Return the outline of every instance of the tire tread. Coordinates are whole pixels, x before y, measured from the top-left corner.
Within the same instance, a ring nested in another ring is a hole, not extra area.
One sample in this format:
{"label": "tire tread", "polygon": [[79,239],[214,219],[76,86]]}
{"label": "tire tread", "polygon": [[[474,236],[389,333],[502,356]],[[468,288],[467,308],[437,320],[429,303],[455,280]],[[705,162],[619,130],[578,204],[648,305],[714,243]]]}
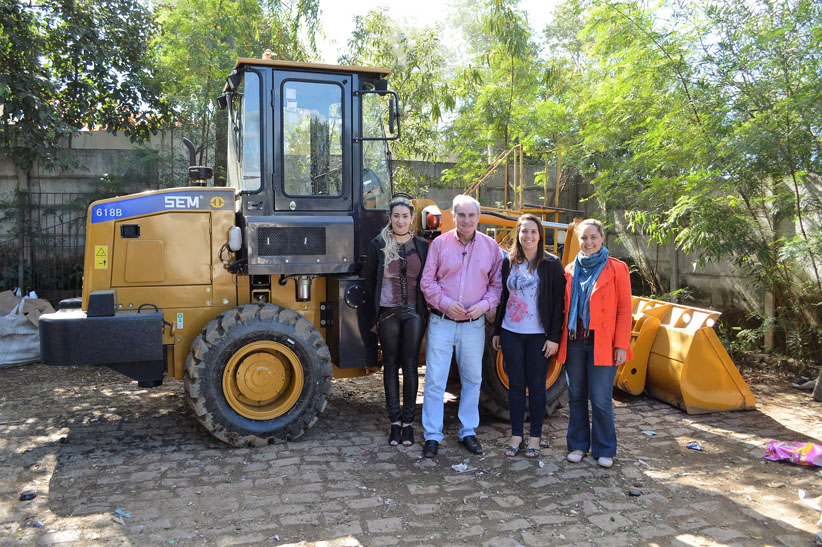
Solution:
{"label": "tire tread", "polygon": [[[215,437],[228,444],[239,447],[250,446],[260,447],[279,441],[296,440],[315,424],[327,405],[327,399],[331,391],[332,368],[328,346],[319,331],[303,316],[291,310],[272,304],[247,304],[222,313],[207,324],[192,344],[186,361],[184,382],[187,401],[196,419]],[[270,330],[279,328],[282,334],[293,340],[294,344],[301,343],[306,351],[311,352],[317,357],[311,382],[317,384],[313,397],[300,414],[275,429],[264,434],[253,434],[232,430],[230,420],[215,415],[206,395],[208,389],[203,389],[211,367],[223,367],[224,363],[209,363],[210,353],[218,351],[218,344],[223,343],[235,333],[249,329],[258,323]]]}

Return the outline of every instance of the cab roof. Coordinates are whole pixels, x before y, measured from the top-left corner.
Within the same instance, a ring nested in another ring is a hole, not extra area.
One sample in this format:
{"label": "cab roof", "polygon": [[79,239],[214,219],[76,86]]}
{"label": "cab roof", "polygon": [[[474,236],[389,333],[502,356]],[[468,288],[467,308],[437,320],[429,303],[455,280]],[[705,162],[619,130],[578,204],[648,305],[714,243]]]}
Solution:
{"label": "cab roof", "polygon": [[248,65],[267,66],[295,69],[305,69],[340,72],[351,72],[374,75],[380,77],[385,77],[391,74],[391,70],[387,69],[356,66],[347,66],[300,62],[270,59],[238,58],[235,69]]}

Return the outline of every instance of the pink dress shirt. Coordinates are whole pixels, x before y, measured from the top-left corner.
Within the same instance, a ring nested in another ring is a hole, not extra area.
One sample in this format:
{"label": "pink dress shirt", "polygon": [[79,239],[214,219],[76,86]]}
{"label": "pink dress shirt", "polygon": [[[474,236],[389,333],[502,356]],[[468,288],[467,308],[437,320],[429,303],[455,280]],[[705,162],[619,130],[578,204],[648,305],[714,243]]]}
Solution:
{"label": "pink dress shirt", "polygon": [[420,287],[429,305],[445,314],[452,301],[459,301],[466,309],[480,302],[484,313],[496,308],[499,304],[501,293],[501,267],[503,259],[502,251],[495,240],[477,231],[473,241],[463,245],[455,229],[436,237],[430,245],[427,258],[420,281]]}

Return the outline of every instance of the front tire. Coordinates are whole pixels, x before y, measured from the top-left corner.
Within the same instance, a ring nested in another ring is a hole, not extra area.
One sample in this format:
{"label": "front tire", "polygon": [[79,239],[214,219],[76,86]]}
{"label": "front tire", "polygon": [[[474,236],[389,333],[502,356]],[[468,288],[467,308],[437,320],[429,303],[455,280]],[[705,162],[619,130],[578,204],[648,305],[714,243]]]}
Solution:
{"label": "front tire", "polygon": [[186,362],[185,387],[188,402],[196,418],[212,435],[233,446],[262,446],[276,441],[297,439],[314,424],[326,406],[331,387],[332,370],[329,350],[320,332],[303,316],[291,310],[272,304],[248,304],[224,312],[208,323],[192,345]]}

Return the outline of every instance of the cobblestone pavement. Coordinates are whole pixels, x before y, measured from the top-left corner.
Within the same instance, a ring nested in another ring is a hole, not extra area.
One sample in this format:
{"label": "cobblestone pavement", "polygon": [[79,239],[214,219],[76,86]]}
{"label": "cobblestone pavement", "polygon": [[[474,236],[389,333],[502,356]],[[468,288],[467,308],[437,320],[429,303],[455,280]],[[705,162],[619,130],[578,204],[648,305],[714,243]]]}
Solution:
{"label": "cobblestone pavement", "polygon": [[[564,460],[567,410],[548,419],[552,447],[537,460],[504,457],[501,450],[508,436],[508,424],[485,417],[478,433],[487,454],[471,456],[456,441],[455,401],[446,403],[447,437],[437,459],[422,459],[420,442],[409,448],[389,448],[380,376],[335,381],[327,411],[302,440],[256,449],[236,449],[221,444],[202,429],[187,410],[180,381],[148,391],[105,369],[57,368],[33,365],[0,370],[0,544],[204,545],[284,545],[298,543],[328,545],[614,545],[813,545],[819,514],[798,501],[798,488],[814,496],[822,494],[822,477],[817,469],[764,461],[763,448],[769,439],[817,441],[822,438],[820,406],[805,393],[774,383],[752,385],[760,405],[757,411],[691,416],[648,397],[623,397],[615,402],[620,448],[614,468],[605,470],[588,459],[575,465]],[[22,491],[32,489],[38,494],[32,501],[19,501]],[[685,448],[691,441],[702,441],[703,452]],[[460,473],[451,466],[465,463],[466,470]]]}

